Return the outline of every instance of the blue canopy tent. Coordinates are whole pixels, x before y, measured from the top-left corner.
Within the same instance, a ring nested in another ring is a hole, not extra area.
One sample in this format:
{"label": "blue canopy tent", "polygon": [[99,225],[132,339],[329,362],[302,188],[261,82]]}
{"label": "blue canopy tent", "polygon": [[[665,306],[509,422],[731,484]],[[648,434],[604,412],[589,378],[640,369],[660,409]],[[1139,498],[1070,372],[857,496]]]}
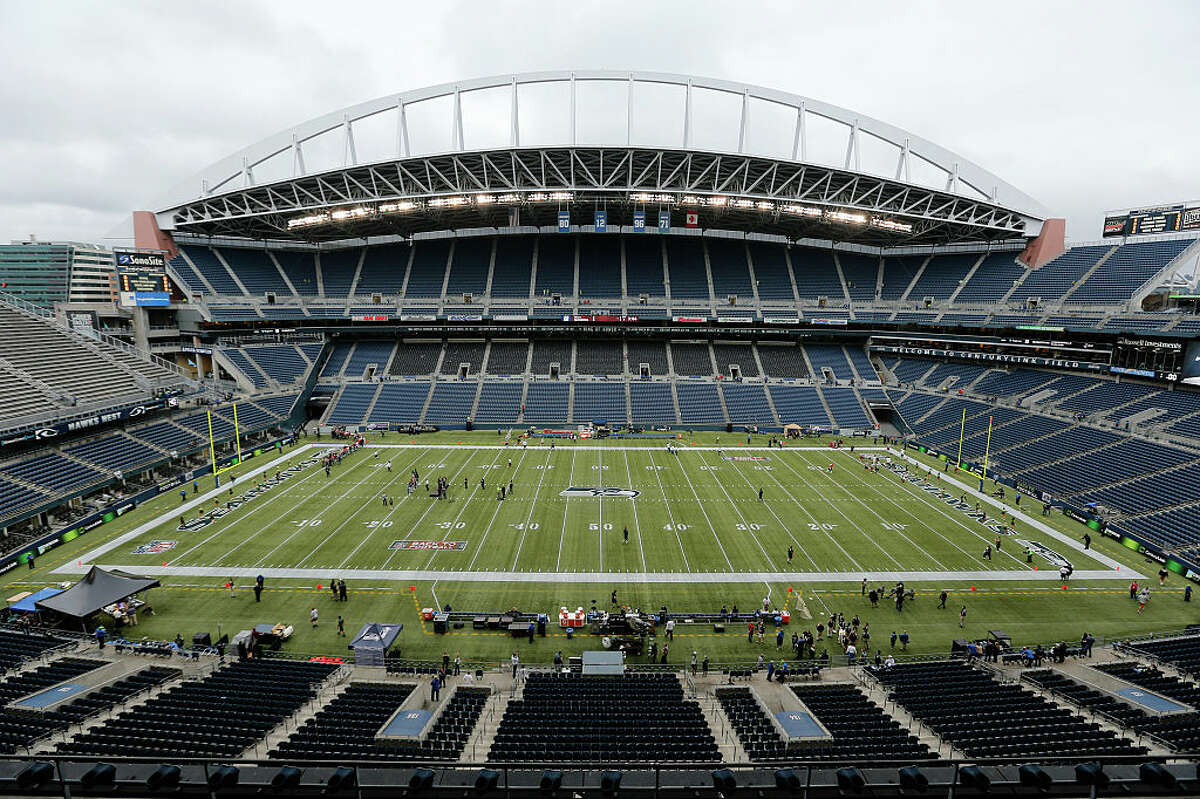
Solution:
{"label": "blue canopy tent", "polygon": [[35,603],[41,600],[47,599],[61,593],[64,589],[52,587],[46,587],[8,606],[8,610],[26,613],[33,613],[38,612],[42,609],[37,607]]}
{"label": "blue canopy tent", "polygon": [[356,665],[384,666],[386,656],[403,628],[402,624],[369,623],[364,624],[348,646],[354,653]]}

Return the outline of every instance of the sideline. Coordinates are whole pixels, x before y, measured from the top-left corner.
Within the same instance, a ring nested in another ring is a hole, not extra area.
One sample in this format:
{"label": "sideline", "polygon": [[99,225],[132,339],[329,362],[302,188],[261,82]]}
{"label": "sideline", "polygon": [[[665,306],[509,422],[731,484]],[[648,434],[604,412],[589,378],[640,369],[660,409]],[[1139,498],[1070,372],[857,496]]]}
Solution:
{"label": "sideline", "polygon": [[[339,572],[339,577],[358,580],[396,581],[489,582],[539,583],[553,582],[572,583],[760,583],[764,581],[787,582],[860,583],[863,578],[884,583],[923,581],[1035,581],[1061,584],[1058,573],[1051,570],[967,571],[870,571],[836,572],[556,572],[418,570],[353,569]],[[271,568],[236,567],[230,568],[181,566],[153,567],[112,564],[96,564],[108,569],[115,568],[150,573],[156,576],[185,576],[218,578],[241,577],[252,578],[259,574],[273,578],[320,579],[329,575],[329,569]],[[1104,570],[1076,570],[1071,580],[1126,580],[1133,574]],[[86,573],[90,565],[68,564],[55,572]]]}
{"label": "sideline", "polygon": [[[72,569],[79,570],[78,562],[82,561],[84,566],[88,566],[94,560],[128,541],[153,530],[164,523],[195,507],[206,504],[209,500],[226,493],[231,486],[227,484],[193,496],[190,500],[162,514],[147,521],[135,528],[75,558],[77,563]],[[290,460],[299,452],[312,448],[322,448],[321,444],[302,444],[293,447],[285,454],[237,476],[246,480],[273,469],[276,464]],[[63,572],[66,566],[52,570],[52,573]],[[139,567],[130,567],[136,570],[144,570],[144,565]],[[171,492],[164,492],[163,496]],[[186,488],[186,484],[180,484]]]}
{"label": "sideline", "polygon": [[[1104,554],[1092,549],[1085,550],[1080,542],[1026,514],[1024,511],[1009,507],[987,494],[958,481],[948,473],[942,473],[942,481],[951,483],[973,496],[986,502],[994,507],[1004,510],[1014,517],[1087,557],[1107,565],[1115,571],[1126,570],[1120,575],[1124,578],[1141,580],[1146,578],[1131,568]],[[902,452],[898,455],[904,460],[922,469],[929,470],[929,474],[938,474],[935,470]],[[1084,574],[1078,570],[1075,574]],[[1040,503],[1037,499],[1029,498]]]}

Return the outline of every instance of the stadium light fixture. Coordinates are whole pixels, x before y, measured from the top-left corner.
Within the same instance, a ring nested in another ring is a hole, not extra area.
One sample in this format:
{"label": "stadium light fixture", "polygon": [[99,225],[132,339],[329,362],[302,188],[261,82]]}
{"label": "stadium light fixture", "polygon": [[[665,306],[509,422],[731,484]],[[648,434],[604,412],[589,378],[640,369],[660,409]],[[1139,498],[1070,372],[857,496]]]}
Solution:
{"label": "stadium light fixture", "polygon": [[325,213],[320,213],[297,218],[288,221],[288,227],[293,228],[302,227],[325,223],[329,221],[329,215]]}
{"label": "stadium light fixture", "polygon": [[439,197],[433,198],[428,201],[429,206],[434,208],[455,207],[460,207],[469,203],[469,198],[461,196],[451,196],[449,197]]}
{"label": "stadium light fixture", "polygon": [[630,199],[636,202],[645,203],[674,203],[676,198],[670,194],[656,194],[645,192],[638,192],[630,195]]}
{"label": "stadium light fixture", "polygon": [[549,197],[550,201],[572,201],[574,197],[572,192],[563,192],[550,192]]}
{"label": "stadium light fixture", "polygon": [[818,217],[822,215],[823,211],[819,208],[799,205],[790,204],[783,206],[782,210],[787,213],[808,217]]}
{"label": "stadium light fixture", "polygon": [[844,223],[861,225],[866,224],[868,220],[866,214],[844,211],[831,210],[826,213],[831,220]]}
{"label": "stadium light fixture", "polygon": [[367,216],[371,213],[371,209],[361,206],[353,208],[334,210],[330,215],[333,221],[344,221],[350,219],[362,218]]}
{"label": "stadium light fixture", "polygon": [[888,219],[875,217],[871,219],[870,223],[872,226],[891,231],[902,232],[908,233],[912,231],[913,227],[911,224],[899,222]]}
{"label": "stadium light fixture", "polygon": [[475,201],[477,205],[488,205],[493,204],[496,202],[494,195],[488,194],[477,194],[475,197]]}
{"label": "stadium light fixture", "polygon": [[402,213],[414,210],[418,207],[417,203],[410,201],[401,201],[392,203],[385,203],[378,206],[379,213]]}

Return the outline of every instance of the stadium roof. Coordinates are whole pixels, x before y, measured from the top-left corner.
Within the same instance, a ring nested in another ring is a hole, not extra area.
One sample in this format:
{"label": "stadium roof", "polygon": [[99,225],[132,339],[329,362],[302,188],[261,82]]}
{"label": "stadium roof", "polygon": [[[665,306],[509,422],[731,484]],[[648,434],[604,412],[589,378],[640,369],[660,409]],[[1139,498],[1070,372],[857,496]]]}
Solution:
{"label": "stadium roof", "polygon": [[571,226],[591,230],[595,210],[606,210],[608,228],[633,225],[635,211],[645,211],[645,224],[653,227],[664,209],[678,228],[692,211],[700,227],[848,241],[881,246],[1016,239],[1037,234],[1047,212],[1036,200],[969,160],[912,133],[848,109],[772,89],[692,76],[642,72],[577,71],[516,74],[445,84],[360,103],[296,125],[218,161],[175,188],[155,206],[161,228],[178,232],[263,239],[333,240],[437,230],[559,225],[559,212],[569,211]]}

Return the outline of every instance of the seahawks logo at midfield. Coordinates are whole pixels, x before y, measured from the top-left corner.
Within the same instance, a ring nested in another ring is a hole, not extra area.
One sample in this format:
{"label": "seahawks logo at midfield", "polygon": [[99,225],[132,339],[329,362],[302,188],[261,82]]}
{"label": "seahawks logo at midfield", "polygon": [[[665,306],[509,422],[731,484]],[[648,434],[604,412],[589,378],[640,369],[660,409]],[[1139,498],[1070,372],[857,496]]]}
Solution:
{"label": "seahawks logo at midfield", "polygon": [[560,496],[571,498],[576,497],[607,498],[627,498],[634,499],[640,495],[640,491],[631,489],[583,487],[569,487],[561,492]]}

